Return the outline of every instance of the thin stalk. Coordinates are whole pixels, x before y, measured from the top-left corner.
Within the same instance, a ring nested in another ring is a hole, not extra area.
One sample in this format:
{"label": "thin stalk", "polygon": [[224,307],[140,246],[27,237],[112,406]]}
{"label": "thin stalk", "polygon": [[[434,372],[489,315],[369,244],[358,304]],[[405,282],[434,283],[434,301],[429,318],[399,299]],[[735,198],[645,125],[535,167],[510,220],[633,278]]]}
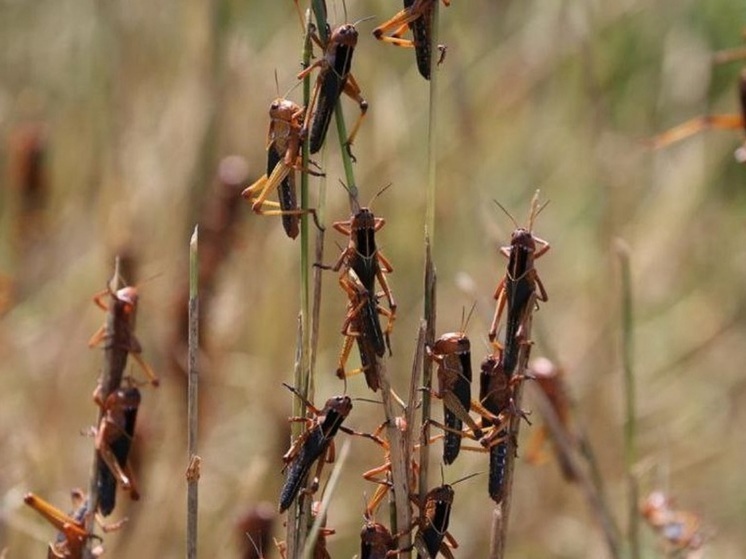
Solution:
{"label": "thin stalk", "polygon": [[[437,126],[437,57],[433,55],[430,61],[427,166],[428,173],[426,193],[425,233],[424,318],[426,322],[425,344],[432,345],[435,339],[436,304],[436,271],[432,257],[434,243],[437,157],[436,152]],[[432,364],[428,357],[423,356],[423,385],[425,389],[422,394],[422,428],[421,432],[419,494],[422,504],[428,490],[429,448],[430,431],[429,424],[431,410]],[[433,5],[431,28],[431,38],[430,53],[438,53],[439,2],[435,1]]]}
{"label": "thin stalk", "polygon": [[[310,396],[309,391],[313,383],[311,367],[309,324],[310,311],[309,296],[309,227],[308,214],[301,214],[300,223],[300,295],[301,307],[299,319],[299,352],[294,374],[294,385],[307,400]],[[302,547],[306,532],[305,528],[310,520],[310,507],[305,504],[306,499],[297,499],[288,514],[286,539],[289,557],[295,557],[296,551]],[[306,12],[305,34],[302,52],[302,67],[309,67],[312,51],[310,12]],[[308,195],[308,173],[301,173],[301,209],[309,208]],[[303,79],[303,101],[308,115],[310,111],[310,76]],[[306,414],[305,405],[297,398],[293,398],[293,415],[302,416]],[[308,142],[302,144],[302,168],[308,168],[310,158]],[[301,424],[296,423],[290,429],[294,440],[300,436],[303,428]]]}
{"label": "thin stalk", "polygon": [[[311,383],[310,364],[309,319],[310,315],[309,292],[309,216],[305,212],[301,217],[301,227],[300,236],[301,252],[300,257],[301,291],[300,296],[301,302],[302,344],[300,376],[295,385],[307,399],[309,395],[309,387]],[[310,14],[307,13],[306,24],[306,31],[302,54],[302,63],[304,69],[309,66],[312,53],[312,44],[310,32]],[[301,175],[301,206],[305,211],[309,206],[309,176],[304,171]],[[303,81],[303,100],[306,107],[310,101],[310,77],[306,76]],[[310,156],[308,142],[303,142],[302,151],[302,166],[307,169]],[[299,400],[294,398],[298,411],[304,412],[304,406]]]}
{"label": "thin stalk", "polygon": [[[101,459],[97,450],[94,450],[94,456],[91,469],[88,494],[89,512],[86,518],[86,532],[92,535],[95,525],[95,514],[98,508],[99,497],[98,492],[98,473]],[[112,351],[106,350],[100,381],[102,401],[104,401],[112,391],[117,389],[121,378],[117,379],[119,375],[116,371],[117,367],[114,362]],[[113,311],[114,305],[110,303],[106,316],[106,340],[112,340],[116,317]],[[115,259],[114,272],[109,284],[111,291],[115,292],[118,287],[120,275],[120,260],[118,255]],[[94,559],[93,547],[94,538],[89,538],[86,542],[83,554],[83,559]],[[96,426],[99,427],[104,413],[103,409],[99,407]]]}
{"label": "thin stalk", "polygon": [[[488,558],[493,559],[504,559],[505,553],[513,486],[515,463],[515,443],[518,439],[520,426],[522,419],[520,414],[514,414],[511,418],[508,430],[510,438],[508,444],[504,481],[504,496],[501,502],[495,506],[493,512],[492,537]],[[526,343],[520,350],[516,371],[525,371],[528,367],[531,345]],[[532,316],[533,308],[531,307],[523,325],[526,339],[531,339]],[[514,401],[517,409],[521,409],[521,405],[523,393],[522,384],[518,384],[514,396]]]}
{"label": "thin stalk", "polygon": [[189,250],[190,256],[189,284],[188,333],[188,452],[189,465],[187,471],[187,559],[197,559],[198,514],[198,484],[200,473],[199,469],[200,459],[197,454],[198,430],[198,398],[199,378],[197,358],[199,349],[199,291],[198,226],[195,226],[190,242]]}
{"label": "thin stalk", "polygon": [[[391,468],[395,513],[392,523],[392,533],[402,533],[411,525],[411,509],[409,503],[410,492],[408,467],[409,463],[408,437],[403,434],[396,425],[396,409],[397,401],[392,394],[391,385],[384,360],[377,358],[377,365],[379,369],[380,385],[385,415],[387,422],[387,436],[390,447]],[[408,546],[410,534],[404,534],[400,537],[399,544],[400,548]],[[401,557],[405,559],[411,556],[408,552],[402,552]],[[412,428],[408,424],[407,431]]]}
{"label": "thin stalk", "polygon": [[633,369],[633,314],[630,262],[630,249],[624,241],[617,239],[615,245],[620,264],[621,296],[621,337],[622,350],[621,355],[624,381],[625,407],[624,441],[625,451],[625,466],[628,485],[628,536],[630,548],[630,556],[634,559],[640,559],[639,518],[637,510],[638,496],[637,481],[634,472],[634,467],[637,459],[636,454],[636,418],[635,389]]}
{"label": "thin stalk", "polygon": [[[311,513],[310,501],[301,493],[289,510],[286,525],[287,556],[293,558],[297,556],[297,550],[301,550],[305,540],[308,524]],[[296,346],[294,369],[294,378],[297,379],[301,378],[303,326],[301,313],[299,313],[297,321]],[[298,434],[292,433],[293,439],[300,435],[300,431],[298,428]],[[300,408],[303,414],[307,413],[304,406]],[[294,401],[293,410],[298,409]]]}
{"label": "thin stalk", "polygon": [[[422,384],[424,388],[422,392],[422,423],[419,458],[420,464],[420,474],[418,492],[422,504],[428,491],[429,451],[430,431],[429,421],[431,414],[432,362],[424,353],[423,353]],[[425,279],[424,283],[425,297],[424,320],[426,325],[425,336],[425,344],[433,345],[435,337],[436,305],[436,286],[437,282],[436,271],[432,260],[430,238],[426,235],[425,244]]]}
{"label": "thin stalk", "polygon": [[314,557],[314,548],[320,532],[323,526],[330,502],[343,468],[349,456],[350,444],[350,440],[346,439],[339,454],[336,459],[335,464],[326,487],[317,513],[312,527],[306,540],[302,555],[303,559],[310,559]]}
{"label": "thin stalk", "polygon": [[341,154],[343,166],[345,174],[345,178],[349,194],[350,208],[355,211],[358,197],[358,188],[355,181],[351,157],[345,144],[347,136],[347,130],[340,102],[338,101],[335,107],[335,120],[341,145]]}
{"label": "thin stalk", "polygon": [[437,64],[438,40],[439,2],[435,1],[433,7],[431,30],[431,45],[430,52],[432,53],[430,63],[428,130],[428,176],[426,196],[426,212],[425,235],[432,241],[435,229],[435,206],[437,157],[436,150],[437,128],[437,87],[438,77]]}
{"label": "thin stalk", "polygon": [[[320,320],[320,312],[323,271],[320,267],[314,267],[313,272],[313,297],[311,323],[311,371],[315,372],[315,368],[319,334]],[[326,180],[323,176],[319,181],[319,188],[318,201],[316,209],[317,216],[320,224],[324,227],[325,211],[326,189]],[[316,234],[315,255],[315,262],[323,262],[325,238],[325,230],[317,230]],[[322,169],[324,164],[324,159],[322,156]],[[311,376],[313,381],[314,375]]]}

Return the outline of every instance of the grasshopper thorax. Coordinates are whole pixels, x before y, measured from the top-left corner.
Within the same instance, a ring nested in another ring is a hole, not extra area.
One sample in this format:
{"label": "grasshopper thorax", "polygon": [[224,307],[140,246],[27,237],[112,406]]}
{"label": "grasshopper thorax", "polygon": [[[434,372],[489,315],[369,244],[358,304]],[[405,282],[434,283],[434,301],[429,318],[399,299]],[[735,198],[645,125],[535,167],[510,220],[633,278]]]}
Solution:
{"label": "grasshopper thorax", "polygon": [[511,235],[511,247],[514,249],[522,249],[533,253],[536,249],[536,243],[532,234],[529,230],[522,228],[516,228]]}
{"label": "grasshopper thorax", "polygon": [[511,236],[511,246],[508,270],[509,279],[518,280],[522,278],[533,266],[534,254],[536,250],[536,242],[531,232],[522,228],[517,228]]}
{"label": "grasshopper thorax", "polygon": [[364,257],[371,257],[376,253],[375,232],[376,222],[375,217],[371,210],[367,208],[362,208],[351,218],[351,236],[353,237],[357,251]]}

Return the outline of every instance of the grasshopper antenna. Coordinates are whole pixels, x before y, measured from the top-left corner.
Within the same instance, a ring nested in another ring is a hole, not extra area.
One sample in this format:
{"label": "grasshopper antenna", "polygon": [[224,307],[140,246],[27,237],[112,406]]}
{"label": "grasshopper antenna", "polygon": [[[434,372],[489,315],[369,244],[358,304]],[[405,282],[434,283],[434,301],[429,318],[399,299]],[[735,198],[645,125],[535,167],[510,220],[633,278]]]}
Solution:
{"label": "grasshopper antenna", "polygon": [[516,229],[520,228],[518,224],[510,212],[499,202],[495,199],[493,199],[493,201],[508,217],[514,225]]}
{"label": "grasshopper antenna", "polygon": [[349,196],[353,201],[353,212],[356,213],[360,210],[360,206],[357,194],[353,194],[352,190],[340,179],[338,180],[342,186],[347,192]]}
{"label": "grasshopper antenna", "polygon": [[389,188],[394,184],[391,182],[382,188],[372,197],[367,206],[368,208],[372,207],[373,202],[382,194]]}
{"label": "grasshopper antenna", "polygon": [[352,24],[352,26],[356,28],[360,23],[371,20],[376,19],[376,15],[370,15],[372,16],[367,16],[359,19]]}
{"label": "grasshopper antenna", "polygon": [[[119,289],[118,286],[121,285],[124,287],[128,286],[128,282],[126,280],[121,274],[117,273],[116,278],[116,283],[117,285],[113,290],[111,286],[112,281],[110,280],[108,286],[110,293],[115,293]],[[135,285],[131,286],[137,290],[144,285],[164,275],[164,272],[158,272],[142,280]]]}
{"label": "grasshopper antenna", "polygon": [[306,398],[294,387],[284,382],[282,384],[304,403],[309,409],[314,410],[318,409]]}
{"label": "grasshopper antenna", "polygon": [[356,401],[370,403],[380,405],[384,404],[383,403],[382,401],[371,399],[359,397],[353,398],[353,400],[354,401]]}
{"label": "grasshopper antenna", "polygon": [[459,479],[451,484],[449,485],[454,486],[461,482],[465,481],[469,479],[482,474],[482,472],[475,472]]}
{"label": "grasshopper antenna", "polygon": [[465,333],[467,329],[472,316],[477,304],[477,301],[474,301],[468,314],[464,321],[464,308],[462,307],[461,330],[461,332]]}
{"label": "grasshopper antenna", "polygon": [[[302,83],[302,81],[298,80],[288,89],[282,97],[284,99],[288,97],[288,95]],[[278,96],[279,94],[279,85],[278,87]],[[275,73],[276,77],[278,76]]]}

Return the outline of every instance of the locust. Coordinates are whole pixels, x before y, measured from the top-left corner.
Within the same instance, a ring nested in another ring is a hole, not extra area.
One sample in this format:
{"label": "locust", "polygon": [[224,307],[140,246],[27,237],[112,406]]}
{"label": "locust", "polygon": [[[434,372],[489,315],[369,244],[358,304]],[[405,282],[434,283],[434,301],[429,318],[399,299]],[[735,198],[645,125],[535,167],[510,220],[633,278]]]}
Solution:
{"label": "locust", "polygon": [[[383,42],[403,47],[414,48],[418,70],[422,77],[429,81],[431,70],[431,59],[432,27],[434,7],[438,0],[404,0],[404,8],[373,31],[374,37]],[[442,62],[445,56],[446,49],[445,45],[438,45],[439,55],[438,65]],[[412,32],[412,39],[405,39],[401,37],[408,28]],[[450,6],[450,0],[442,0],[445,6]]]}
{"label": "locust", "polygon": [[548,242],[535,236],[532,231],[535,218],[546,205],[538,206],[538,190],[532,200],[527,229],[517,225],[511,236],[510,246],[502,246],[499,251],[509,260],[506,273],[497,286],[494,296],[497,302],[495,311],[489,332],[489,339],[494,342],[502,314],[507,309],[506,328],[503,360],[502,364],[509,375],[514,374],[521,348],[528,343],[524,329],[527,319],[532,312],[537,300],[547,302],[548,296],[534,265],[535,261],[547,252],[550,247]]}
{"label": "locust", "polygon": [[[338,281],[348,296],[349,300],[347,312],[342,329],[342,333],[345,337],[338,364],[337,375],[341,379],[361,371],[365,374],[367,386],[375,392],[379,389],[380,385],[377,359],[385,354],[387,342],[381,327],[378,315],[382,314],[390,318],[392,313],[377,303],[378,296],[372,296],[360,279],[354,269],[350,268]],[[353,345],[353,341],[357,341],[361,363],[361,369],[349,372],[345,372],[345,365]]]}
{"label": "locust", "polygon": [[293,421],[305,422],[308,428],[293,444],[283,457],[287,474],[281,493],[279,508],[281,513],[288,509],[298,494],[307,477],[312,465],[318,461],[316,472],[314,478],[314,488],[318,488],[318,480],[325,461],[332,461],[334,455],[333,440],[341,425],[352,409],[352,400],[346,395],[333,397],[327,400],[321,411],[303,398],[295,388],[284,385],[302,399],[314,417],[289,418]]}
{"label": "locust", "polygon": [[111,515],[116,503],[116,490],[118,485],[128,492],[133,500],[139,500],[139,492],[129,462],[129,455],[133,440],[138,409],[141,401],[140,389],[134,387],[120,388],[109,395],[102,405],[104,413],[96,433],[95,445],[99,455],[97,476],[98,498],[98,509],[103,516]]}
{"label": "locust", "polygon": [[[281,215],[284,230],[290,238],[295,239],[299,233],[299,217],[310,212],[318,229],[323,229],[319,223],[314,208],[302,209],[298,207],[295,177],[295,170],[318,176],[324,174],[303,167],[300,152],[305,109],[281,96],[272,101],[269,111],[270,121],[267,133],[267,162],[266,173],[241,193],[243,197],[251,202],[253,212],[263,215]],[[267,200],[268,196],[274,189],[278,190],[279,202]],[[276,209],[263,209],[265,205]]]}
{"label": "locust", "polygon": [[[378,297],[375,289],[376,279],[380,285],[387,300],[389,310],[387,314],[388,322],[383,333],[390,353],[389,335],[392,330],[396,312],[396,303],[385,275],[394,271],[393,267],[377,247],[375,234],[385,225],[385,219],[374,215],[369,207],[361,207],[356,210],[348,220],[333,222],[333,228],[348,238],[348,245],[344,248],[335,264],[331,267],[320,265],[320,267],[340,272],[339,283],[347,293],[351,285],[355,284],[357,278],[367,292],[367,305],[373,305]],[[375,348],[377,356],[382,356],[386,350],[377,338]],[[380,311],[369,313],[370,319],[377,321]],[[349,270],[354,270],[355,276],[349,276]]]}
{"label": "locust", "polygon": [[343,93],[350,97],[358,103],[360,114],[345,142],[346,149],[353,160],[351,147],[368,109],[368,103],[362,95],[360,87],[351,72],[352,58],[358,39],[357,22],[353,24],[347,23],[334,28],[325,44],[314,32],[312,39],[323,50],[323,55],[317,60],[298,74],[298,79],[303,79],[316,69],[319,69],[309,107],[310,116],[304,124],[304,137],[310,127],[309,148],[311,154],[317,153],[324,143],[336,104]]}
{"label": "locust", "polygon": [[444,423],[447,428],[444,435],[443,460],[446,465],[452,464],[459,454],[462,436],[458,433],[462,428],[463,423],[467,424],[471,429],[475,437],[481,437],[481,429],[469,414],[471,403],[471,386],[472,376],[470,342],[464,331],[443,334],[431,347],[426,346],[427,353],[431,360],[437,363],[438,391],[432,395],[443,400],[444,407],[443,411]]}
{"label": "locust", "polygon": [[514,396],[517,385],[524,379],[525,375],[510,375],[504,366],[501,352],[499,349],[482,361],[480,368],[480,404],[494,417],[501,420],[493,420],[485,415],[482,420],[483,426],[494,426],[489,436],[481,441],[483,447],[487,448],[489,452],[488,494],[496,503],[500,503],[504,496],[505,486],[505,478],[508,456],[511,449],[515,452],[516,442],[513,436],[508,432],[509,418],[516,414],[528,421],[526,412],[518,409],[514,401]]}
{"label": "locust", "polygon": [[374,521],[371,517],[366,514],[364,518],[364,524],[360,534],[361,545],[360,556],[361,559],[386,559],[391,556],[390,553],[396,549],[395,539],[387,528],[383,525]]}
{"label": "locust", "polygon": [[[74,510],[70,513],[65,513],[50,503],[33,493],[27,493],[24,497],[24,503],[36,511],[58,530],[58,534],[54,542],[49,543],[47,559],[82,559],[84,550],[89,540],[94,539],[100,540],[100,537],[86,531],[85,522],[90,512],[89,502],[84,493],[78,489],[73,489],[71,494]],[[127,519],[108,525],[99,522],[104,532],[107,533],[120,529]],[[99,557],[103,552],[102,545],[96,545],[91,550],[92,557]]]}
{"label": "locust", "polygon": [[[129,355],[132,357],[144,371],[153,386],[159,386],[159,380],[155,373],[142,357],[142,347],[134,333],[136,312],[138,303],[138,292],[135,286],[126,286],[114,291],[110,287],[95,295],[93,299],[95,304],[112,315],[112,319],[107,321],[111,327],[107,329],[107,324],[102,325],[94,334],[89,341],[89,347],[97,346],[103,341],[108,360],[112,364],[110,374],[109,387],[98,387],[97,391],[107,395],[120,386]],[[108,294],[109,298],[108,306],[103,300]]]}

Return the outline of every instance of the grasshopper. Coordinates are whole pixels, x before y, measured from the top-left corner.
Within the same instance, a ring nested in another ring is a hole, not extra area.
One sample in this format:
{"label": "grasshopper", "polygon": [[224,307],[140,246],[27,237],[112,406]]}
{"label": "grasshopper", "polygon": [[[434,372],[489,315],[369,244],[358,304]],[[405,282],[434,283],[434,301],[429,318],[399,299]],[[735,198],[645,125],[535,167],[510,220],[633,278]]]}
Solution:
{"label": "grasshopper", "polygon": [[362,96],[360,87],[351,72],[352,57],[358,41],[358,33],[356,24],[344,24],[334,29],[325,45],[315,33],[311,35],[313,40],[323,51],[322,57],[298,74],[298,79],[303,79],[315,69],[319,70],[309,107],[311,115],[304,124],[304,136],[310,123],[309,147],[311,154],[317,153],[324,143],[335,106],[343,92],[359,104],[360,115],[344,144],[352,160],[351,146],[368,109],[368,103]]}
{"label": "grasshopper", "polygon": [[133,500],[139,500],[139,494],[128,460],[134,435],[136,418],[141,398],[139,389],[135,387],[118,389],[109,395],[102,406],[104,413],[96,433],[95,445],[99,455],[97,479],[99,501],[98,509],[104,517],[110,515],[115,506],[117,483],[129,492]]}
{"label": "grasshopper", "polygon": [[[256,213],[264,215],[280,215],[287,235],[293,239],[299,235],[299,217],[304,214],[311,213],[318,228],[323,229],[319,223],[314,209],[298,209],[295,175],[296,170],[323,177],[322,173],[303,168],[300,153],[305,109],[285,98],[279,97],[271,103],[269,111],[270,122],[267,134],[267,164],[266,173],[242,192],[242,196],[252,202],[252,210]],[[278,190],[279,202],[268,201],[267,198],[274,189]],[[271,210],[263,210],[265,205],[276,208]]]}
{"label": "grasshopper", "polygon": [[[340,355],[337,376],[341,378],[345,378],[361,370],[365,374],[367,384],[374,392],[380,388],[377,359],[383,356],[386,350],[387,342],[382,331],[378,315],[382,314],[390,318],[392,312],[377,304],[377,296],[372,297],[361,281],[354,269],[350,268],[345,275],[340,277],[339,283],[348,295],[349,300],[347,313],[342,330],[345,340]],[[362,369],[348,373],[345,372],[345,366],[354,340],[357,340]]]}
{"label": "grasshopper", "polygon": [[[93,347],[105,341],[105,350],[108,358],[112,364],[110,382],[108,387],[98,387],[97,392],[101,391],[106,395],[119,388],[127,362],[128,356],[132,356],[148,377],[153,386],[159,386],[159,380],[154,372],[141,356],[142,348],[134,333],[135,319],[138,301],[137,287],[127,286],[114,291],[110,287],[95,295],[93,299],[95,304],[105,311],[112,313],[113,317],[111,330],[109,331],[106,324],[102,325],[88,342],[89,347]],[[109,304],[104,303],[103,299],[106,295],[110,296]]]}
{"label": "grasshopper", "polygon": [[288,509],[292,502],[298,494],[313,464],[319,460],[314,479],[314,487],[318,487],[318,480],[325,461],[332,461],[334,456],[333,445],[334,437],[352,408],[352,400],[347,396],[338,396],[328,399],[321,411],[307,401],[292,386],[284,385],[304,401],[306,405],[315,417],[290,418],[294,421],[300,421],[307,424],[307,429],[293,444],[283,457],[287,474],[281,493],[279,509],[281,513]]}
{"label": "grasshopper", "polygon": [[[419,72],[426,80],[430,80],[431,64],[431,44],[433,13],[434,7],[438,0],[404,0],[404,8],[387,21],[372,31],[375,38],[384,42],[403,47],[414,48],[417,65]],[[442,62],[445,56],[446,49],[445,45],[438,45],[439,55],[438,65]],[[402,36],[408,27],[412,34],[413,39],[403,39]],[[443,0],[445,6],[450,6],[450,0]],[[386,34],[393,30],[390,36]]]}
{"label": "grasshopper", "polygon": [[514,374],[518,361],[518,356],[522,346],[528,343],[525,339],[524,326],[537,300],[547,302],[548,296],[533,263],[551,248],[548,242],[534,236],[532,231],[535,218],[546,205],[538,206],[538,190],[532,200],[528,228],[516,227],[511,236],[510,246],[501,246],[500,251],[508,260],[507,272],[497,286],[494,297],[497,301],[496,308],[489,332],[489,341],[494,341],[501,316],[507,306],[506,330],[503,359],[503,366],[509,375]]}

